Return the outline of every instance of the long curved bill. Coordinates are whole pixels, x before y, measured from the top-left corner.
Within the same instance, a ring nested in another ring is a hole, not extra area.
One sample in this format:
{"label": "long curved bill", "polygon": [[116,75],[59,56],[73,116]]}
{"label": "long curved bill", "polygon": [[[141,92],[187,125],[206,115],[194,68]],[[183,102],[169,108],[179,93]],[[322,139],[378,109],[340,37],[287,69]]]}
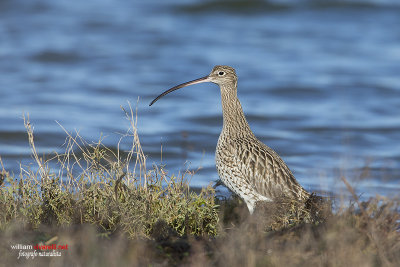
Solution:
{"label": "long curved bill", "polygon": [[149,105],[150,106],[152,105],[161,98],[166,95],[174,91],[184,87],[200,83],[209,82],[210,82],[209,76],[207,76],[181,84],[171,88],[167,90],[155,98]]}

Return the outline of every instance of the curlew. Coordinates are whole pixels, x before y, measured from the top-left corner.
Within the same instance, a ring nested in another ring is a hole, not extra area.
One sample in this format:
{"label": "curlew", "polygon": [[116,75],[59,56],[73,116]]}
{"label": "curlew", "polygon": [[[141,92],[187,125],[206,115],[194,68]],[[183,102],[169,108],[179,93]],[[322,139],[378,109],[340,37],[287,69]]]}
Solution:
{"label": "curlew", "polygon": [[219,137],[215,155],[217,171],[222,182],[231,190],[240,196],[246,203],[250,213],[253,213],[255,206],[258,201],[273,201],[278,198],[282,197],[300,200],[306,200],[310,195],[297,181],[288,167],[278,154],[272,149],[257,139],[251,130],[245,117],[239,100],[237,96],[237,77],[234,68],[227,66],[215,66],[209,75],[201,78],[178,85],[162,93],[151,102],[150,106],[162,97],[169,93],[184,87],[200,83],[209,82],[215,83],[220,87],[223,117],[223,126]]}

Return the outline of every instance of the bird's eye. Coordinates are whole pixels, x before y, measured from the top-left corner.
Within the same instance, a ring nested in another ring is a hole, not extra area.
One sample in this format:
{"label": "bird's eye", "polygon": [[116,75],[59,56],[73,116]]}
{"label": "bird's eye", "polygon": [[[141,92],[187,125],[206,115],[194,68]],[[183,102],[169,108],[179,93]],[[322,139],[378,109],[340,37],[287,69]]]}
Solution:
{"label": "bird's eye", "polygon": [[226,75],[225,74],[225,72],[221,71],[217,74],[220,76]]}

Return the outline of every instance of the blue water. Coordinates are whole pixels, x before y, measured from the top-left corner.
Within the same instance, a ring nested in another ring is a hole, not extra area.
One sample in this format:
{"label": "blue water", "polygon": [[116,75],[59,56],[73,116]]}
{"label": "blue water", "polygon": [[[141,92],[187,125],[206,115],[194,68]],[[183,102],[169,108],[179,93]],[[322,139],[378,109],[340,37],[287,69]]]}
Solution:
{"label": "blue water", "polygon": [[201,84],[174,92],[148,108],[149,102],[161,92],[177,84],[207,75],[215,64],[235,66],[239,79],[239,98],[252,129],[257,136],[281,155],[302,185],[308,190],[340,193],[344,187],[339,177],[346,176],[357,189],[357,193],[366,198],[378,194],[392,196],[400,193],[400,4],[397,0],[289,1],[200,1],[132,1],[90,0],[81,2],[42,0],[35,1],[3,0],[0,5],[0,155],[7,170],[18,174],[20,163],[29,164],[32,160],[22,118],[28,112],[36,134],[35,141],[39,153],[62,152],[66,134],[58,123],[71,132],[78,131],[87,141],[97,141],[101,135],[108,146],[116,147],[120,136],[129,126],[119,105],[127,107],[127,100],[135,105],[138,98],[138,127],[144,151],[148,156],[148,164],[160,162],[161,143],[164,163],[171,174],[202,167],[191,180],[191,186],[204,186],[218,179],[214,163],[214,151],[222,124],[219,88],[213,84]]}

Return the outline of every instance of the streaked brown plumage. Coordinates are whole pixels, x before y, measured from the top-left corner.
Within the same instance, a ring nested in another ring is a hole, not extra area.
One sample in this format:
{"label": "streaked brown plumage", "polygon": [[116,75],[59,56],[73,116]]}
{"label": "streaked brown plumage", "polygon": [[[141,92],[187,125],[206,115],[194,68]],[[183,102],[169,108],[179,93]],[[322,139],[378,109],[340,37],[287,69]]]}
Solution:
{"label": "streaked brown plumage", "polygon": [[288,167],[276,152],[258,140],[251,130],[245,117],[240,103],[237,97],[237,78],[234,68],[227,66],[215,66],[209,75],[202,78],[178,85],[166,91],[153,100],[150,104],[150,106],[160,98],[165,95],[180,88],[191,85],[204,82],[212,82],[220,85],[223,116],[223,128],[220,134],[216,150],[216,167],[221,180],[224,182],[227,187],[244,199],[249,209],[250,213],[253,213],[255,206],[258,201],[272,201],[279,197],[286,197],[301,200],[305,200],[309,197],[309,193],[299,184]]}

